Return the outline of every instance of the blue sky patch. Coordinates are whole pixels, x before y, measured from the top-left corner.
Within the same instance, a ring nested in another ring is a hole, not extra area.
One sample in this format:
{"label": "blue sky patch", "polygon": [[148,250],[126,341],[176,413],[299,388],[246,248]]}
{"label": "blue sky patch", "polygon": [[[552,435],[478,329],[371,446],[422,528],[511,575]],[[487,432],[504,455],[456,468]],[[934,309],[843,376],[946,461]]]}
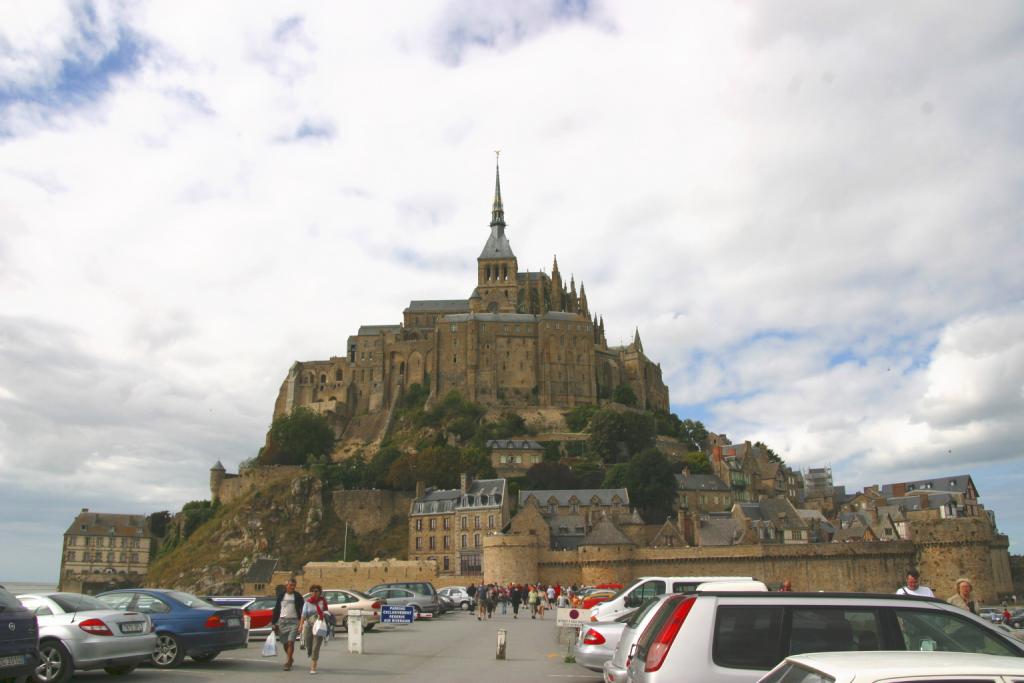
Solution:
{"label": "blue sky patch", "polygon": [[[60,109],[78,106],[96,101],[110,90],[112,81],[115,77],[127,74],[137,69],[148,46],[138,35],[126,30],[120,30],[115,48],[106,52],[97,60],[78,53],[70,55],[62,61],[60,71],[52,83],[38,84],[21,88],[13,86],[0,89],[0,109],[15,103],[27,103]],[[84,29],[82,33],[87,38],[92,37],[92,31]]]}

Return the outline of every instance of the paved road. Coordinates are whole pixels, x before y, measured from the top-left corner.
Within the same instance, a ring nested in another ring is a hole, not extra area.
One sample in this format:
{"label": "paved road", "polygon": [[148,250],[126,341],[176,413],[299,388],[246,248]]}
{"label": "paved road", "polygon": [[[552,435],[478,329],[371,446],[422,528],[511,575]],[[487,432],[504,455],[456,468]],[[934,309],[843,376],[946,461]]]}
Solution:
{"label": "paved road", "polygon": [[[573,663],[565,664],[566,646],[558,644],[558,632],[553,615],[549,613],[543,621],[496,615],[482,623],[469,613],[453,612],[431,621],[399,626],[379,625],[364,637],[364,655],[350,654],[347,650],[347,637],[343,634],[322,650],[317,679],[308,675],[308,660],[304,652],[296,655],[296,665],[290,673],[282,671],[283,653],[276,658],[260,657],[262,640],[252,640],[248,649],[225,652],[213,662],[200,665],[188,659],[179,669],[164,672],[145,666],[122,680],[128,683],[166,683],[211,681],[234,683],[268,681],[338,679],[389,683],[393,681],[443,681],[447,683],[516,683],[535,682],[558,683],[599,683],[602,677]],[[500,627],[508,630],[507,660],[495,660],[496,632]],[[101,671],[76,674],[74,680],[89,683],[114,680]]]}

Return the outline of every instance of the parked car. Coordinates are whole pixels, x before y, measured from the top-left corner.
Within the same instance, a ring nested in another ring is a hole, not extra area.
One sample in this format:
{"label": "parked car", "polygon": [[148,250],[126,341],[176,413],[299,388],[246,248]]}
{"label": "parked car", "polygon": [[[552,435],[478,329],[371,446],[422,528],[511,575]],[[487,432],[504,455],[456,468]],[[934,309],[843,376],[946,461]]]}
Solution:
{"label": "parked car", "polygon": [[236,607],[218,607],[188,593],[163,589],[119,589],[96,596],[113,609],[137,611],[147,615],[152,620],[157,637],[156,646],[151,656],[152,665],[164,669],[177,667],[187,655],[197,662],[211,662],[221,651],[248,647],[243,610]]}
{"label": "parked car", "polygon": [[1001,623],[1003,620],[1003,612],[1002,608],[994,607],[983,607],[978,610],[978,616],[991,620],[994,623]]}
{"label": "parked car", "polygon": [[1008,625],[1014,628],[1024,628],[1024,609],[1018,609],[1011,612],[1010,620],[1005,620]]}
{"label": "parked car", "polygon": [[438,595],[449,597],[460,610],[467,611],[473,609],[476,605],[476,601],[474,597],[469,595],[465,587],[457,586],[450,586],[438,590]]}
{"label": "parked car", "polygon": [[414,592],[406,588],[378,587],[368,592],[370,595],[387,605],[396,606],[413,606],[415,618],[419,618],[423,614],[436,615],[439,610],[437,595],[432,596]]}
{"label": "parked car", "polygon": [[632,615],[632,611],[613,620],[605,622],[595,622],[583,626],[580,630],[574,646],[574,654],[575,662],[581,666],[592,671],[602,672],[604,663],[611,658],[627,623]]}
{"label": "parked car", "polygon": [[798,655],[789,657],[767,675],[760,679],[759,683],[784,683],[792,681],[811,683],[877,683],[919,681],[936,682],[962,682],[968,677],[973,681],[993,683],[1014,683],[1024,677],[1024,662],[1021,658],[972,653],[902,651],[898,652],[833,652]]}
{"label": "parked car", "polygon": [[456,609],[456,605],[453,599],[449,596],[439,591],[438,594],[440,613],[443,614]]}
{"label": "parked car", "polygon": [[635,609],[651,597],[668,593],[692,593],[703,583],[723,581],[753,580],[753,577],[691,576],[654,576],[639,578],[608,600],[591,609],[590,621],[607,621],[615,618],[627,610]]}
{"label": "parked car", "polygon": [[1024,642],[1024,629],[1014,629],[1006,624],[1000,623],[994,625],[993,628],[1007,636],[1019,641]]}
{"label": "parked car", "polygon": [[419,594],[433,597],[437,595],[437,591],[431,582],[397,582],[378,584],[366,592],[371,593],[378,588],[402,588],[407,589]]}
{"label": "parked car", "polygon": [[904,650],[972,652],[1024,658],[1024,645],[997,632],[989,622],[937,599],[875,594],[736,592],[706,590],[690,595],[672,595],[661,601],[653,618],[641,634],[627,669],[631,683],[657,683],[661,681],[698,680],[704,683],[753,682],[780,663],[786,656],[805,653],[862,650]]}
{"label": "parked car", "polygon": [[602,667],[605,683],[626,683],[628,673],[627,668],[632,649],[637,640],[657,611],[657,607],[661,601],[668,598],[670,594],[650,598],[633,612],[629,615],[615,647],[611,658],[605,661]]}
{"label": "parked car", "polygon": [[36,615],[38,621],[40,662],[32,678],[37,683],[62,683],[70,678],[75,670],[89,670],[102,669],[113,676],[129,673],[153,654],[156,638],[150,618],[139,612],[113,610],[105,603],[91,596],[74,593],[53,592],[17,595],[18,600]]}
{"label": "parked car", "polygon": [[249,637],[265,637],[269,635],[272,630],[272,619],[273,609],[276,603],[276,597],[272,596],[253,599],[242,607],[244,615],[249,618]]}
{"label": "parked car", "polygon": [[[380,620],[380,611],[381,601],[372,596],[357,590],[347,589],[325,589],[322,594],[328,605],[328,611],[336,617],[338,628],[347,631],[348,627],[348,611],[351,609],[363,611],[363,631],[371,631]],[[303,596],[308,599],[309,594]]]}
{"label": "parked car", "polygon": [[256,599],[254,596],[200,596],[204,601],[217,606],[243,607]]}
{"label": "parked car", "polygon": [[11,594],[0,585],[0,679],[22,680],[34,672],[39,663],[39,644],[37,619],[33,612],[25,607]]}
{"label": "parked car", "polygon": [[[582,600],[582,609],[590,609],[615,597],[616,592],[611,590],[595,590],[588,593]],[[625,610],[619,614],[627,613]]]}

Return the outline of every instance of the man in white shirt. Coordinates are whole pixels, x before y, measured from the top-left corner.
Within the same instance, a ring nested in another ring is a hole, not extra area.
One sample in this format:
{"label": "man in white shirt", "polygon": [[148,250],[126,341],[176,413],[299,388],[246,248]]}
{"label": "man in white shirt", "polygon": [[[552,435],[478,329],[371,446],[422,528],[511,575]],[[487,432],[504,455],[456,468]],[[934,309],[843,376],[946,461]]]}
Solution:
{"label": "man in white shirt", "polygon": [[296,582],[294,578],[290,578],[285,585],[285,591],[278,595],[272,615],[272,621],[273,629],[282,643],[287,659],[283,667],[285,671],[289,671],[293,664],[295,642],[298,632],[299,619],[304,605],[303,596],[296,591]]}
{"label": "man in white shirt", "polygon": [[933,591],[928,587],[920,584],[920,576],[918,571],[914,569],[907,570],[906,581],[906,585],[900,588],[895,592],[899,595],[911,595],[925,597],[934,597]]}

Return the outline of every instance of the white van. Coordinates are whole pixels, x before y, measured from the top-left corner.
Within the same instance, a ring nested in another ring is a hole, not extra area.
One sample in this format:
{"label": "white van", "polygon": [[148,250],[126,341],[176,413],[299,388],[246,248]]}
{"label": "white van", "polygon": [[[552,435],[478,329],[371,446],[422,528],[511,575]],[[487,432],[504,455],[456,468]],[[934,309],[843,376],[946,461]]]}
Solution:
{"label": "white van", "polygon": [[590,615],[590,621],[606,621],[614,619],[627,611],[638,607],[646,600],[665,593],[693,593],[704,583],[720,582],[753,581],[753,577],[733,576],[678,576],[676,577],[641,577],[620,591],[611,599],[592,608]]}

